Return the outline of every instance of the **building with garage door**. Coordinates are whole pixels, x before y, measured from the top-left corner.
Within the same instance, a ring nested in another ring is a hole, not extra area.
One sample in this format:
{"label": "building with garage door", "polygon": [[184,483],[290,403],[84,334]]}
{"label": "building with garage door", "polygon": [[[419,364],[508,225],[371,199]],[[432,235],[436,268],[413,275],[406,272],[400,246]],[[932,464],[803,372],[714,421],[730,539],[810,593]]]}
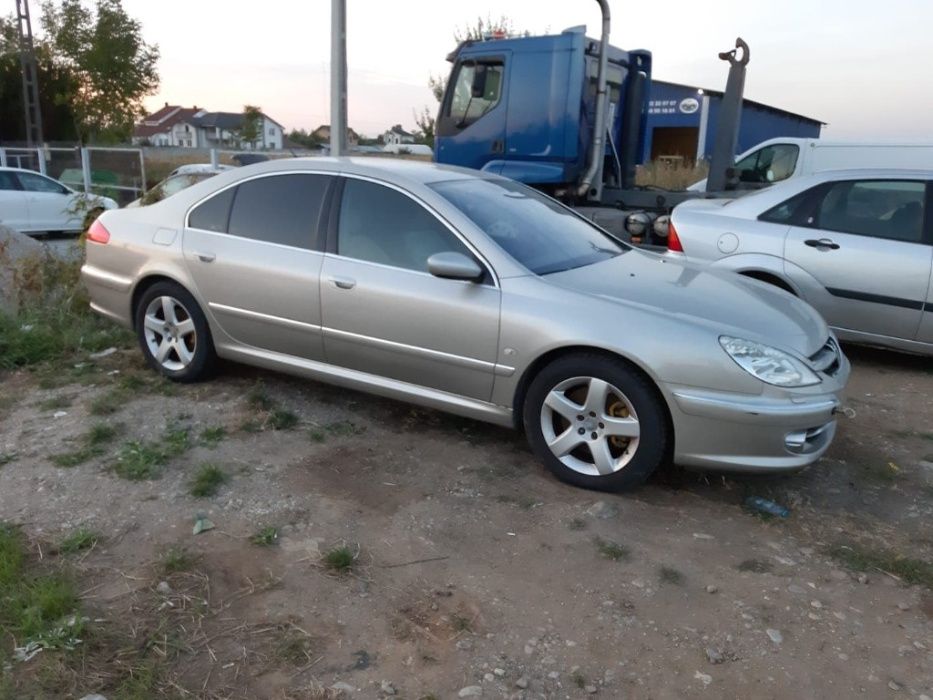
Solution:
{"label": "building with garage door", "polygon": [[[723,93],[675,83],[653,80],[651,84],[643,162],[661,159],[674,161],[689,162],[711,157]],[[824,123],[818,120],[746,99],[743,104],[737,148],[737,155],[766,140],[777,137],[817,138]]]}

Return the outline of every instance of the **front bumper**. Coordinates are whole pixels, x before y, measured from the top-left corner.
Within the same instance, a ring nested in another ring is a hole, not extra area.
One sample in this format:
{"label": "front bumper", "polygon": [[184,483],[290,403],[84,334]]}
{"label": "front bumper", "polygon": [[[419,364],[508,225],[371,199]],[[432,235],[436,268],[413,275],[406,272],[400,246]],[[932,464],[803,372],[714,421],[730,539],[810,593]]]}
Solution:
{"label": "front bumper", "polygon": [[765,396],[745,396],[688,387],[669,387],[669,400],[675,431],[675,463],[685,466],[730,471],[756,472],[794,471],[811,464],[825,453],[833,439],[836,429],[836,413],[843,406],[838,392],[809,395]]}

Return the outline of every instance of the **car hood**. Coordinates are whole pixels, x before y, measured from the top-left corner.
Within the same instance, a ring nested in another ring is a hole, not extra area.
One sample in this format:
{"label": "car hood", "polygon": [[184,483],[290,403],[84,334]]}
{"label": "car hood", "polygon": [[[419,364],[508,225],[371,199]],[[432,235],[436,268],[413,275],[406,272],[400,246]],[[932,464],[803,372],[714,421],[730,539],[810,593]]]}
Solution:
{"label": "car hood", "polygon": [[735,273],[715,271],[689,262],[679,262],[633,249],[603,262],[544,276],[548,282],[582,293],[593,295],[617,303],[707,326],[716,333],[757,341],[809,357],[822,347],[829,334],[827,325],[812,307],[790,294],[771,285],[742,277]]}

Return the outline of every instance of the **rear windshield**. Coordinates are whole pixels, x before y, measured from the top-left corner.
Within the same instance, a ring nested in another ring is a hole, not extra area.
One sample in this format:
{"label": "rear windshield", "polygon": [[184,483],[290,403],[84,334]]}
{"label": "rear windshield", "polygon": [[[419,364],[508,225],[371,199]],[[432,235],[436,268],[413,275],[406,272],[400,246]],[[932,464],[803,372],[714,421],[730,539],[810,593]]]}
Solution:
{"label": "rear windshield", "polygon": [[437,182],[429,185],[469,218],[494,241],[518,262],[535,274],[544,275],[593,264],[616,256],[628,250],[626,246],[552,199],[522,184],[507,180],[490,180],[477,178]]}

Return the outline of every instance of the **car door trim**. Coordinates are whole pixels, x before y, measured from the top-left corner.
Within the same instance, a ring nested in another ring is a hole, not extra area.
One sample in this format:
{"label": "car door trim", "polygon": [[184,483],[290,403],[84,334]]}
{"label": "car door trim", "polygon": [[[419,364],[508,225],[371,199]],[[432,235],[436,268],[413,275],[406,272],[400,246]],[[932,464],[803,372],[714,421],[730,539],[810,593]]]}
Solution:
{"label": "car door trim", "polygon": [[880,304],[915,310],[924,310],[925,302],[921,300],[914,300],[868,293],[852,290],[826,287],[826,290],[833,296],[853,300]]}
{"label": "car door trim", "polygon": [[227,305],[209,301],[208,305],[211,310],[224,312],[234,316],[284,326],[295,329],[308,331],[316,333],[321,333],[322,329],[320,325],[311,324],[304,322]]}
{"label": "car door trim", "polygon": [[351,332],[324,326],[323,331],[325,339],[329,336],[379,348],[427,359],[438,360],[457,366],[491,372],[499,376],[509,377],[514,374],[515,368],[500,364],[445,352]]}

